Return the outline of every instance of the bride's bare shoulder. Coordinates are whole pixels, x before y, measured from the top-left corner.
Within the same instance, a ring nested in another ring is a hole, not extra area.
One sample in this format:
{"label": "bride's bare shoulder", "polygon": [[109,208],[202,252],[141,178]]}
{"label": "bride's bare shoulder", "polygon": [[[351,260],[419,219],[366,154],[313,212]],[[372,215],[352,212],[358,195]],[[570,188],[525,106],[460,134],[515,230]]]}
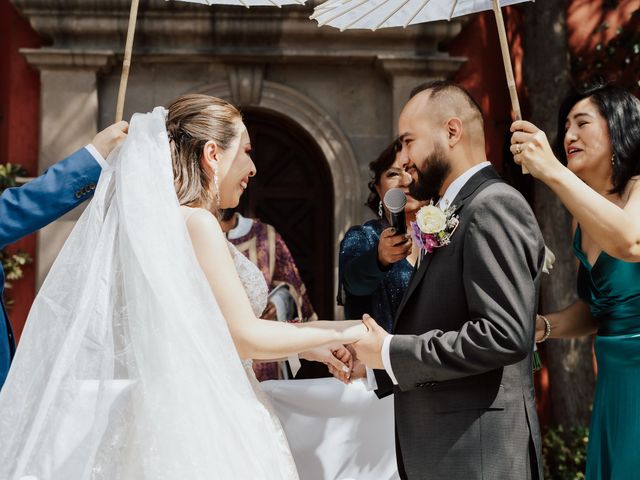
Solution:
{"label": "bride's bare shoulder", "polygon": [[210,212],[204,209],[200,208],[181,207],[185,215],[185,218],[188,231],[191,236],[210,235],[215,235],[215,237],[223,237],[223,233],[218,219]]}

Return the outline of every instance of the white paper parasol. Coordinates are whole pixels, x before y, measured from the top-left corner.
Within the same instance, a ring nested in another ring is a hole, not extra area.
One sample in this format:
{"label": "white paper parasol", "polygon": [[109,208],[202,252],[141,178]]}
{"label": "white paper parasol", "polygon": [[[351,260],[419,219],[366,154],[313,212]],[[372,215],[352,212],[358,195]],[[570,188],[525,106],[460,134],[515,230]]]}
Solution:
{"label": "white paper parasol", "polygon": [[328,25],[342,30],[351,29],[368,29],[375,30],[379,28],[406,26],[433,21],[445,20],[482,11],[493,10],[496,17],[506,75],[515,117],[521,119],[521,114],[513,71],[510,58],[508,44],[501,7],[535,0],[328,0],[316,8],[311,18],[317,21],[319,26]]}
{"label": "white paper parasol", "polygon": [[[130,12],[129,21],[122,72],[116,109],[116,122],[122,120],[128,78],[131,62],[132,50],[135,33],[139,0],[132,0]],[[279,7],[296,4],[301,5],[305,4],[306,0],[176,0],[179,1],[208,5],[225,5],[242,6],[248,8],[254,6],[272,6]]]}

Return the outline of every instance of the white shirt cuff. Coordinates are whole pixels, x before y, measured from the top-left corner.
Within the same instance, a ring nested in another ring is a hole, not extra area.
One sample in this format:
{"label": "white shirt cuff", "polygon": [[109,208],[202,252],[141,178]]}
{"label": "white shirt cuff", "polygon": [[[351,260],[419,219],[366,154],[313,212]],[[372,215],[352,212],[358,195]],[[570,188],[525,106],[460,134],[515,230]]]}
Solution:
{"label": "white shirt cuff", "polygon": [[292,355],[287,358],[292,374],[293,377],[297,377],[296,376],[301,367],[301,363],[298,355]]}
{"label": "white shirt cuff", "polygon": [[109,165],[104,158],[92,144],[89,144],[84,147],[88,150],[88,151],[94,158],[101,167],[103,169],[105,169],[109,167]]}
{"label": "white shirt cuff", "polygon": [[366,387],[368,391],[373,391],[378,389],[377,383],[373,370],[367,367],[366,368]]}
{"label": "white shirt cuff", "polygon": [[387,335],[384,340],[381,351],[382,361],[385,369],[387,373],[390,377],[394,385],[398,385],[398,382],[394,374],[391,366],[390,353],[390,343],[394,335]]}

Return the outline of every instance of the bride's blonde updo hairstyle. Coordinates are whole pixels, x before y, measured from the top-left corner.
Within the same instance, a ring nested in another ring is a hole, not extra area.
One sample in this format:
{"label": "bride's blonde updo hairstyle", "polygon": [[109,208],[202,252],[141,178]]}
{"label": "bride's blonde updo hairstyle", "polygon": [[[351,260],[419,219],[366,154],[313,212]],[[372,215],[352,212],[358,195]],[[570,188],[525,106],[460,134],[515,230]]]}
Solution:
{"label": "bride's blonde updo hairstyle", "polygon": [[230,103],[215,97],[198,94],[189,94],[177,98],[168,107],[166,126],[170,143],[175,187],[180,205],[204,208],[215,213],[216,207],[214,186],[210,172],[201,167],[201,159],[205,144],[209,141],[214,141],[220,150],[226,150],[239,133],[237,120],[241,120],[241,113]]}

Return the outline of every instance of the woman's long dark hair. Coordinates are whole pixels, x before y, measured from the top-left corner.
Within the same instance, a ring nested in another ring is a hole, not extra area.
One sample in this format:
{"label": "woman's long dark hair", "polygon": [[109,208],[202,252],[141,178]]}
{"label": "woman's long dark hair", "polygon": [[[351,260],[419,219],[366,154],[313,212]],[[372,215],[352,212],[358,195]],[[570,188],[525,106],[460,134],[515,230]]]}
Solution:
{"label": "woman's long dark hair", "polygon": [[369,196],[365,204],[367,206],[377,215],[378,214],[380,198],[376,189],[384,172],[388,170],[394,163],[397,153],[401,150],[402,146],[399,140],[395,140],[381,152],[377,159],[373,161],[368,165],[371,172],[372,177],[368,184],[369,192],[370,190]]}
{"label": "woman's long dark hair", "polygon": [[566,166],[567,160],[564,148],[565,127],[567,118],[572,108],[580,101],[586,98],[590,98],[607,123],[613,152],[613,166],[612,179],[613,187],[610,193],[621,194],[625,189],[630,179],[635,176],[640,174],[640,100],[624,89],[616,86],[597,83],[572,93],[562,102],[558,118],[558,131],[556,139],[556,155]]}

